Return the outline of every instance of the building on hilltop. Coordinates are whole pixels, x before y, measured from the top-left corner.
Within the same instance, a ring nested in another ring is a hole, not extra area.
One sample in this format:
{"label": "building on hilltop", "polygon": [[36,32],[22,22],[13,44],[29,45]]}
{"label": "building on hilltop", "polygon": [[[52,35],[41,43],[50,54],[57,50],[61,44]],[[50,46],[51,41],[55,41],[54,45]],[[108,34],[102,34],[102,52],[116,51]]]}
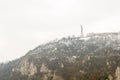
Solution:
{"label": "building on hilltop", "polygon": [[114,35],[120,35],[120,32],[107,32],[105,33],[89,33],[88,32],[87,37],[99,36],[103,36]]}

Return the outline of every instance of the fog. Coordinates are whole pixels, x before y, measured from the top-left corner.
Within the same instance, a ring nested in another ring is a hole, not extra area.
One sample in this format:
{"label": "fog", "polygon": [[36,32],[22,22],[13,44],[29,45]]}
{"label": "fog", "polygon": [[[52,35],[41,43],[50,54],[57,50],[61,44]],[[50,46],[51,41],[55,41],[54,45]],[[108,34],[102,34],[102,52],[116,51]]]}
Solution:
{"label": "fog", "polygon": [[66,36],[73,35],[79,36],[80,34],[80,25],[83,25],[84,31],[85,34],[91,32],[116,32],[120,31],[120,5],[120,0],[18,0],[1,0],[0,3],[0,62],[4,62],[18,58],[24,55],[30,50],[41,44],[48,42],[48,41],[52,40]]}

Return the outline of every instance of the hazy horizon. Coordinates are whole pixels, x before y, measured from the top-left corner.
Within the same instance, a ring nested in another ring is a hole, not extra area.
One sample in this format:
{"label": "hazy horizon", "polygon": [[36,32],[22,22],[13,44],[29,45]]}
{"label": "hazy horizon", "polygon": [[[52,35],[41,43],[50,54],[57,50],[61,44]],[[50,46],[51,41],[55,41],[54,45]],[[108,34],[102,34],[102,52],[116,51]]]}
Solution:
{"label": "hazy horizon", "polygon": [[83,25],[84,29],[84,33],[97,32],[119,32],[120,30],[120,9],[119,11],[120,5],[119,6],[120,1],[118,0],[59,0],[61,1],[55,0],[19,0],[21,1],[13,0],[4,0],[0,1],[0,62],[3,62],[15,59],[24,55],[30,50],[41,44],[49,41],[52,40],[66,36],[72,35],[76,35],[76,36],[80,35],[80,25]]}

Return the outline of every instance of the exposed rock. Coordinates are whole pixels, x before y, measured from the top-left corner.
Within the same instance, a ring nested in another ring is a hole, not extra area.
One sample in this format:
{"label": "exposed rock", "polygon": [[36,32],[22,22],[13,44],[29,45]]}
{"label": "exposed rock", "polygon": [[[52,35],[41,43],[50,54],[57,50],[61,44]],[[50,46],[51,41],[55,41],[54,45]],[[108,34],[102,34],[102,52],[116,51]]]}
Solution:
{"label": "exposed rock", "polygon": [[33,76],[36,72],[37,74],[37,67],[32,63],[31,62],[29,69],[29,76]]}
{"label": "exposed rock", "polygon": [[108,76],[109,80],[113,80],[113,77],[110,75]]}
{"label": "exposed rock", "polygon": [[43,73],[50,73],[52,71],[50,70],[49,70],[47,66],[43,63],[42,64],[42,65],[40,69],[40,72]]}
{"label": "exposed rock", "polygon": [[62,62],[61,64],[61,68],[64,68],[64,64]]}
{"label": "exposed rock", "polygon": [[117,67],[115,74],[116,80],[120,80],[120,67]]}
{"label": "exposed rock", "polygon": [[37,74],[37,68],[32,61],[30,64],[27,60],[25,60],[20,67],[19,71],[20,71],[22,75],[24,75],[33,76],[36,72]]}

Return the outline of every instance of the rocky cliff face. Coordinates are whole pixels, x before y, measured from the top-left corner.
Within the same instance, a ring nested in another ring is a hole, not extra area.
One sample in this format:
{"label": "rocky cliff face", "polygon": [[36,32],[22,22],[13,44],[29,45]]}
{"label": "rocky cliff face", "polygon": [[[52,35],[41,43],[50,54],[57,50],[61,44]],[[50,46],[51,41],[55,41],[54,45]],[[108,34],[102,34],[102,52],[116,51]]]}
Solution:
{"label": "rocky cliff face", "polygon": [[77,37],[72,37],[64,38],[47,43],[43,45],[41,45],[34,49],[29,51],[26,55],[18,59],[5,64],[0,64],[0,80],[120,80],[120,34],[114,34],[110,33],[112,34],[107,34],[105,35],[101,34],[87,37],[83,38]]}
{"label": "rocky cliff face", "polygon": [[117,67],[115,75],[116,79],[116,80],[120,80],[120,67]]}
{"label": "rocky cliff face", "polygon": [[21,62],[20,66],[17,68],[15,69],[18,71],[23,75],[33,76],[33,75],[37,73],[37,68],[32,61],[31,63],[26,60],[22,61],[24,62]]}

